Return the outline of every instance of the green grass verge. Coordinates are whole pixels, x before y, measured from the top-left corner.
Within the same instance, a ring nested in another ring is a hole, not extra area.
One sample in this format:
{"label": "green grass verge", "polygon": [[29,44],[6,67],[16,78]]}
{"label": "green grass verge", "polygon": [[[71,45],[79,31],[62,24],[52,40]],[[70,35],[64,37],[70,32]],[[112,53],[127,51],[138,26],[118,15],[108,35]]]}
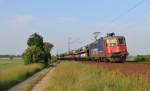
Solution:
{"label": "green grass verge", "polygon": [[59,64],[54,73],[49,79],[49,83],[46,88],[45,91],[149,91],[150,87],[150,83],[141,77],[139,75],[139,77],[131,75],[125,75],[121,73],[115,71],[111,71],[104,69],[103,68],[89,65],[83,64],[76,62],[63,62]]}
{"label": "green grass verge", "polygon": [[[28,77],[32,75],[43,68],[44,68],[44,65],[42,64],[35,64],[27,65],[23,65],[23,62],[19,61],[21,62],[15,61],[17,62],[13,61],[9,62],[8,60],[5,60],[5,62],[2,62],[1,60],[0,65],[0,91],[3,91],[18,83],[22,81]],[[7,66],[4,66],[5,65]]]}

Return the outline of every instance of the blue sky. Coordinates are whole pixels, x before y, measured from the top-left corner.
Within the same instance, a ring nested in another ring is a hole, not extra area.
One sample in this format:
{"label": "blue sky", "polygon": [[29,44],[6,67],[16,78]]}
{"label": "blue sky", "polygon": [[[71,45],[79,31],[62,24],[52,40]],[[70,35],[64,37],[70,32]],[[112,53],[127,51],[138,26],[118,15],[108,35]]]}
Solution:
{"label": "blue sky", "polygon": [[59,52],[59,53],[63,52],[67,50],[67,41],[68,37],[71,37],[71,41],[75,41],[71,45],[71,50],[85,45],[93,41],[93,37],[92,33],[97,31],[101,32],[101,36],[104,36],[108,32],[114,32],[119,35],[123,35],[127,38],[127,42],[129,51],[131,55],[140,54],[150,54],[150,41],[149,43],[150,35],[150,0],[146,0],[140,5],[136,8],[130,12],[121,17],[116,21],[112,24],[111,22],[114,18],[125,12],[136,4],[142,0],[0,0],[0,54],[20,54],[24,51],[27,46],[26,45],[27,38],[33,33],[36,32],[40,34],[44,37],[44,41],[52,42],[55,46],[53,53]]}

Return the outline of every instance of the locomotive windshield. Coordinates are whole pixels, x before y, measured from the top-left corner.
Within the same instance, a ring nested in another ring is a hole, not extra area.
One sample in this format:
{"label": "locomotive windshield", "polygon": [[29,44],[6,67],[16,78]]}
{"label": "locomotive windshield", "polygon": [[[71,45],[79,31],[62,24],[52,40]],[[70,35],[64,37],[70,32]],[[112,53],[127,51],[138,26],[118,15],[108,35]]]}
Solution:
{"label": "locomotive windshield", "polygon": [[112,46],[117,45],[117,41],[116,38],[112,38],[107,40],[107,44],[108,46]]}
{"label": "locomotive windshield", "polygon": [[124,37],[120,37],[119,40],[118,38],[119,44],[126,44],[125,39]]}

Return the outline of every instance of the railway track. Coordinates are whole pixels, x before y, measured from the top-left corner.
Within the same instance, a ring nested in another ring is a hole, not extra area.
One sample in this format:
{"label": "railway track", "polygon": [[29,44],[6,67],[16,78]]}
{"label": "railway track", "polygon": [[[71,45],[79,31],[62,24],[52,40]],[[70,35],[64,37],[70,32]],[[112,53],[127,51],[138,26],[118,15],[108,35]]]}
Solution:
{"label": "railway track", "polygon": [[124,63],[133,63],[146,64],[150,64],[150,62],[146,62],[145,60],[145,62],[141,61],[127,61]]}
{"label": "railway track", "polygon": [[[150,64],[150,61],[130,61],[128,60],[120,64],[128,63],[132,63],[145,64]],[[100,63],[113,63],[111,62],[105,62],[93,61],[89,61],[85,60],[87,61],[83,60],[80,62],[85,62],[89,63],[87,62]],[[117,64],[119,64],[118,62]],[[114,61],[114,63],[115,63],[115,62]]]}

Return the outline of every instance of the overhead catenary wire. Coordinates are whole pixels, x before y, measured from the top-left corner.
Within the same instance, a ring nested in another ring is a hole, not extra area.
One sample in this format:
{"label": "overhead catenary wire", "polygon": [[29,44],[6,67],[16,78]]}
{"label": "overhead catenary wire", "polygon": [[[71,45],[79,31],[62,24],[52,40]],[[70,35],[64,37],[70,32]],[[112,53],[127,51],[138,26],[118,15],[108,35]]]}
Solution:
{"label": "overhead catenary wire", "polygon": [[[110,24],[112,24],[118,20],[120,18],[124,16],[130,12],[135,9],[146,1],[147,0],[142,0],[138,2],[126,11],[120,14],[116,17],[110,21]],[[106,24],[105,23],[102,27],[101,25],[101,28],[104,28]],[[108,28],[108,25],[107,26]]]}
{"label": "overhead catenary wire", "polygon": [[126,11],[122,13],[118,16],[111,20],[113,21],[110,22],[114,22],[121,17],[124,16],[139,6],[143,3],[145,3],[143,2],[147,0],[142,0],[140,1],[134,5],[134,6],[130,8]]}
{"label": "overhead catenary wire", "polygon": [[[124,12],[120,14],[116,17],[110,21],[110,24],[112,24],[118,20],[120,18],[131,12],[131,11],[135,9],[146,1],[147,0],[140,0],[139,2],[135,3],[132,7],[128,9]],[[70,44],[74,43],[74,42],[78,41],[78,39],[73,41],[70,41],[71,38],[68,38],[68,51],[70,51]],[[106,24],[103,24],[105,25],[101,26],[101,28],[104,28]],[[107,26],[108,28],[108,25]]]}

